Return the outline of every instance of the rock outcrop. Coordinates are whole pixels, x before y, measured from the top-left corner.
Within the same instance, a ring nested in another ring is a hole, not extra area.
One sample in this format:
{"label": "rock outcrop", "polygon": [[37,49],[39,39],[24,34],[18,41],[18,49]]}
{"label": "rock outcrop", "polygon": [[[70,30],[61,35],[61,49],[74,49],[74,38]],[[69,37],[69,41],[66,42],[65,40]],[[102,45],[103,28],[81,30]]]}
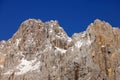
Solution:
{"label": "rock outcrop", "polygon": [[70,38],[63,29],[58,23],[57,21],[52,21],[43,23],[41,20],[38,20],[30,19],[23,22],[18,30],[13,36],[12,38],[7,41],[4,41],[4,40],[0,42],[0,80],[119,80],[120,78],[120,29],[118,28],[113,28],[109,23],[102,21],[98,20],[98,19],[93,22],[95,23],[91,23],[86,30],[86,31],[80,33],[76,33]]}

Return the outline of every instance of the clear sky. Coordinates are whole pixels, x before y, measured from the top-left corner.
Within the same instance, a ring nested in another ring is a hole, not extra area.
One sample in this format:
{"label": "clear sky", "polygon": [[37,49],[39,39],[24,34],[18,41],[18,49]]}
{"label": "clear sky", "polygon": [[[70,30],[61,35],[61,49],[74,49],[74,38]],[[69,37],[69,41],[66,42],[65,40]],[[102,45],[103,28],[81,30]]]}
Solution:
{"label": "clear sky", "polygon": [[41,19],[43,22],[51,20],[58,20],[61,27],[63,27],[70,37],[73,33],[83,31],[87,28],[87,24],[88,25],[96,19],[98,18],[99,19],[109,22],[112,26],[116,27],[120,27],[120,0],[0,0],[0,40],[6,40],[12,37],[12,35],[16,32],[20,25],[23,21],[30,18]]}

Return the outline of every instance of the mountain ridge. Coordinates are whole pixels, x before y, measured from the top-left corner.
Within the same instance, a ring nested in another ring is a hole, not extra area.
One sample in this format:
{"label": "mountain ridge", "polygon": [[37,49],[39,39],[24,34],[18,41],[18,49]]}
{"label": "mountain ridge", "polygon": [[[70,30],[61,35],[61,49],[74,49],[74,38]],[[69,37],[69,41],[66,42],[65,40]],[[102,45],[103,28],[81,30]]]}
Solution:
{"label": "mountain ridge", "polygon": [[1,72],[0,77],[1,80],[50,80],[119,80],[119,67],[120,61],[119,63],[120,51],[120,29],[118,28],[114,28],[108,23],[104,21],[97,19],[92,23],[90,24],[86,30],[86,31],[78,33],[74,33],[70,38],[61,26],[60,28],[59,22],[51,20],[50,22],[46,22],[44,23],[40,20],[30,19],[23,22],[18,30],[13,36],[12,38],[7,41],[1,41],[0,44],[0,68]]}

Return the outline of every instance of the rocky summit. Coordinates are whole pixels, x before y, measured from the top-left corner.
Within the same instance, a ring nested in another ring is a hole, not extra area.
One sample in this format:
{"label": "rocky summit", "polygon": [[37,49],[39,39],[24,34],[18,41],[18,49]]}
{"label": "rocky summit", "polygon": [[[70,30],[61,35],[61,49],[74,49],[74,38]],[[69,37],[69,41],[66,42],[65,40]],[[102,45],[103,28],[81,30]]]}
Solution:
{"label": "rocky summit", "polygon": [[71,36],[73,37],[68,37],[68,36],[62,27],[61,28],[57,21],[52,20],[48,22],[43,22],[40,20],[30,19],[23,22],[18,30],[13,36],[12,38],[7,41],[4,41],[4,40],[0,42],[0,80],[120,80],[120,29],[118,28],[113,27],[108,23],[104,21],[102,21],[98,19],[91,23],[86,30],[86,31],[80,33],[76,33]]}

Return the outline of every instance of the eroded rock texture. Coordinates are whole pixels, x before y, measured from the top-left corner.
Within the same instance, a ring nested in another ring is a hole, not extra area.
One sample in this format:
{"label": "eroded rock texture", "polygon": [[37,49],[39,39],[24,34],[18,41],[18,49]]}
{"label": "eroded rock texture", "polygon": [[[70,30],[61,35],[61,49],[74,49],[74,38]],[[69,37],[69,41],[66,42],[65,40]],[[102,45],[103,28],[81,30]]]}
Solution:
{"label": "eroded rock texture", "polygon": [[67,36],[66,32],[60,26],[57,21],[53,21],[47,22],[44,23],[40,20],[29,19],[22,23],[20,27],[16,33],[14,34],[12,38],[7,41],[1,41],[0,44],[0,80],[119,80],[120,78],[120,29],[118,28],[113,28],[109,23],[102,21],[98,20],[98,19],[93,22],[95,23],[91,23],[86,30],[86,31],[79,33],[75,33],[71,38]]}

